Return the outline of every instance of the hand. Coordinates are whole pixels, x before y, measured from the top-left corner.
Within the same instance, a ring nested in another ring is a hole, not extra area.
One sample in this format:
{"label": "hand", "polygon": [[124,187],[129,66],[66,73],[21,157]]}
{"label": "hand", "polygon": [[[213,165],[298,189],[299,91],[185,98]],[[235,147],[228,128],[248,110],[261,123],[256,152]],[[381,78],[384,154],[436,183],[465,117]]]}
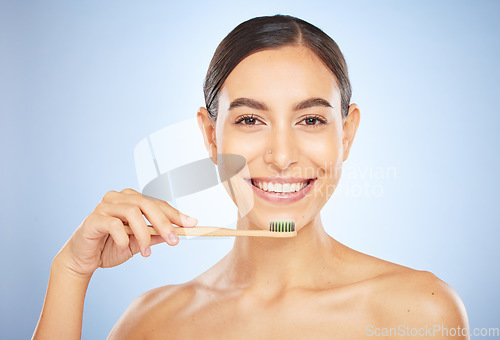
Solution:
{"label": "hand", "polygon": [[[151,246],[165,241],[172,246],[176,245],[179,240],[173,228],[172,223],[185,227],[193,227],[197,224],[197,220],[181,213],[164,201],[148,199],[138,192],[132,189],[125,189],[120,192],[112,191],[107,192],[91,214],[87,216],[60,251],[57,257],[62,264],[77,275],[90,277],[98,267],[106,268],[116,266],[126,261],[140,251],[145,258],[151,254]],[[143,214],[160,235],[150,235]],[[124,224],[128,224],[135,235],[128,235],[124,228]]]}

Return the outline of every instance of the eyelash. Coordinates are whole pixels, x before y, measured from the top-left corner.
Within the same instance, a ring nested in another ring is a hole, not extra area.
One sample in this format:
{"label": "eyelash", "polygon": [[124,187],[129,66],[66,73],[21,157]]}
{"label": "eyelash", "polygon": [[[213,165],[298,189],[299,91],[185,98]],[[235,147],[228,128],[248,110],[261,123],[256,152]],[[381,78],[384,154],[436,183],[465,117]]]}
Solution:
{"label": "eyelash", "polygon": [[[244,121],[252,120],[259,121],[259,119],[254,115],[243,115],[238,118],[235,122],[235,124],[245,125],[252,126],[256,124],[250,124],[246,123],[244,124],[240,124]],[[323,118],[317,115],[310,115],[312,116],[307,116],[301,121],[304,121],[310,119],[315,119],[315,120],[320,122],[320,124],[311,124],[313,125],[306,124],[302,124],[313,127],[317,127],[319,125],[323,125],[327,123],[327,121]]]}
{"label": "eyelash", "polygon": [[312,116],[307,116],[302,120],[314,119],[320,122],[320,124],[306,125],[308,126],[317,127],[319,125],[323,125],[327,124],[327,121],[325,119],[320,116],[316,115],[310,115]]}
{"label": "eyelash", "polygon": [[255,117],[257,116],[251,115],[244,115],[239,117],[238,117],[236,121],[235,120],[235,124],[248,125],[255,125],[253,124],[241,124],[241,122],[246,121],[250,119],[258,120],[260,120]]}

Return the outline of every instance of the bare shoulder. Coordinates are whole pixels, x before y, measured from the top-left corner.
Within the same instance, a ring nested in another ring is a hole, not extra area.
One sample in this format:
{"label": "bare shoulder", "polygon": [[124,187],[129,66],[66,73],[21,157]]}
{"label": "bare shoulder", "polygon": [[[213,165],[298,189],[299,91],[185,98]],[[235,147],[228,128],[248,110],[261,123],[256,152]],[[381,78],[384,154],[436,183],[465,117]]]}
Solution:
{"label": "bare shoulder", "polygon": [[185,284],[171,285],[164,286],[150,290],[142,294],[135,298],[114,326],[107,339],[142,339],[154,337],[154,333],[158,328],[158,324],[164,322],[187,306],[196,293],[196,289],[194,285],[186,282]]}
{"label": "bare shoulder", "polygon": [[403,266],[355,251],[351,251],[348,262],[348,266],[358,268],[358,279],[363,283],[367,293],[373,297],[373,302],[377,310],[387,310],[386,316],[404,315],[406,321],[410,315],[416,316],[420,315],[429,320],[434,320],[446,318],[456,321],[466,320],[465,308],[460,298],[453,288],[431,272],[418,270]]}
{"label": "bare shoulder", "polygon": [[437,325],[441,328],[468,328],[467,314],[463,303],[454,289],[449,285],[432,273],[428,271],[417,270],[390,262],[349,249],[346,258],[347,267],[357,268],[356,274],[355,287],[361,288],[362,295],[365,299],[366,322],[374,329],[383,329],[403,327],[407,330],[433,327]]}
{"label": "bare shoulder", "polygon": [[454,289],[431,272],[415,270],[405,267],[398,266],[377,277],[374,284],[374,309],[385,313],[378,313],[378,321],[385,327],[396,327],[401,325],[416,329],[441,327],[452,328],[468,328],[468,322],[465,308],[463,303]]}

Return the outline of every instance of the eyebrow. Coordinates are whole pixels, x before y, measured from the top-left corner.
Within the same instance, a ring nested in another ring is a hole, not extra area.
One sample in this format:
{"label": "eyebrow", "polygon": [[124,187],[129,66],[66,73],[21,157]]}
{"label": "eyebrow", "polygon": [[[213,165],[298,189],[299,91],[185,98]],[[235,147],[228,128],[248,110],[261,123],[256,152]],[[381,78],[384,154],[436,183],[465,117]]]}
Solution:
{"label": "eyebrow", "polygon": [[[269,111],[269,108],[263,103],[253,99],[249,98],[238,98],[234,100],[230,104],[228,111],[238,107],[248,107],[253,109],[265,111]],[[299,103],[292,109],[295,111],[297,111],[313,107],[327,107],[334,108],[327,100],[320,98],[310,98]]]}
{"label": "eyebrow", "polygon": [[297,111],[305,109],[312,107],[328,107],[333,108],[333,107],[327,100],[320,98],[311,98],[297,104],[294,108],[294,111]]}

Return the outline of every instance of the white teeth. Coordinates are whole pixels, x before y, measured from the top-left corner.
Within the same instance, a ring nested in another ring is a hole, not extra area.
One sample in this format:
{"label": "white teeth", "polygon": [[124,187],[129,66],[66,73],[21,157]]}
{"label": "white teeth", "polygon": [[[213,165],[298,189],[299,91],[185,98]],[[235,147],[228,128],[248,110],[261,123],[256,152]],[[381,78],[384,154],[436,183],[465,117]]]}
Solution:
{"label": "white teeth", "polygon": [[284,193],[291,193],[299,191],[306,187],[308,182],[294,183],[281,183],[263,182],[259,182],[252,180],[252,184],[257,187],[265,191],[271,192]]}

